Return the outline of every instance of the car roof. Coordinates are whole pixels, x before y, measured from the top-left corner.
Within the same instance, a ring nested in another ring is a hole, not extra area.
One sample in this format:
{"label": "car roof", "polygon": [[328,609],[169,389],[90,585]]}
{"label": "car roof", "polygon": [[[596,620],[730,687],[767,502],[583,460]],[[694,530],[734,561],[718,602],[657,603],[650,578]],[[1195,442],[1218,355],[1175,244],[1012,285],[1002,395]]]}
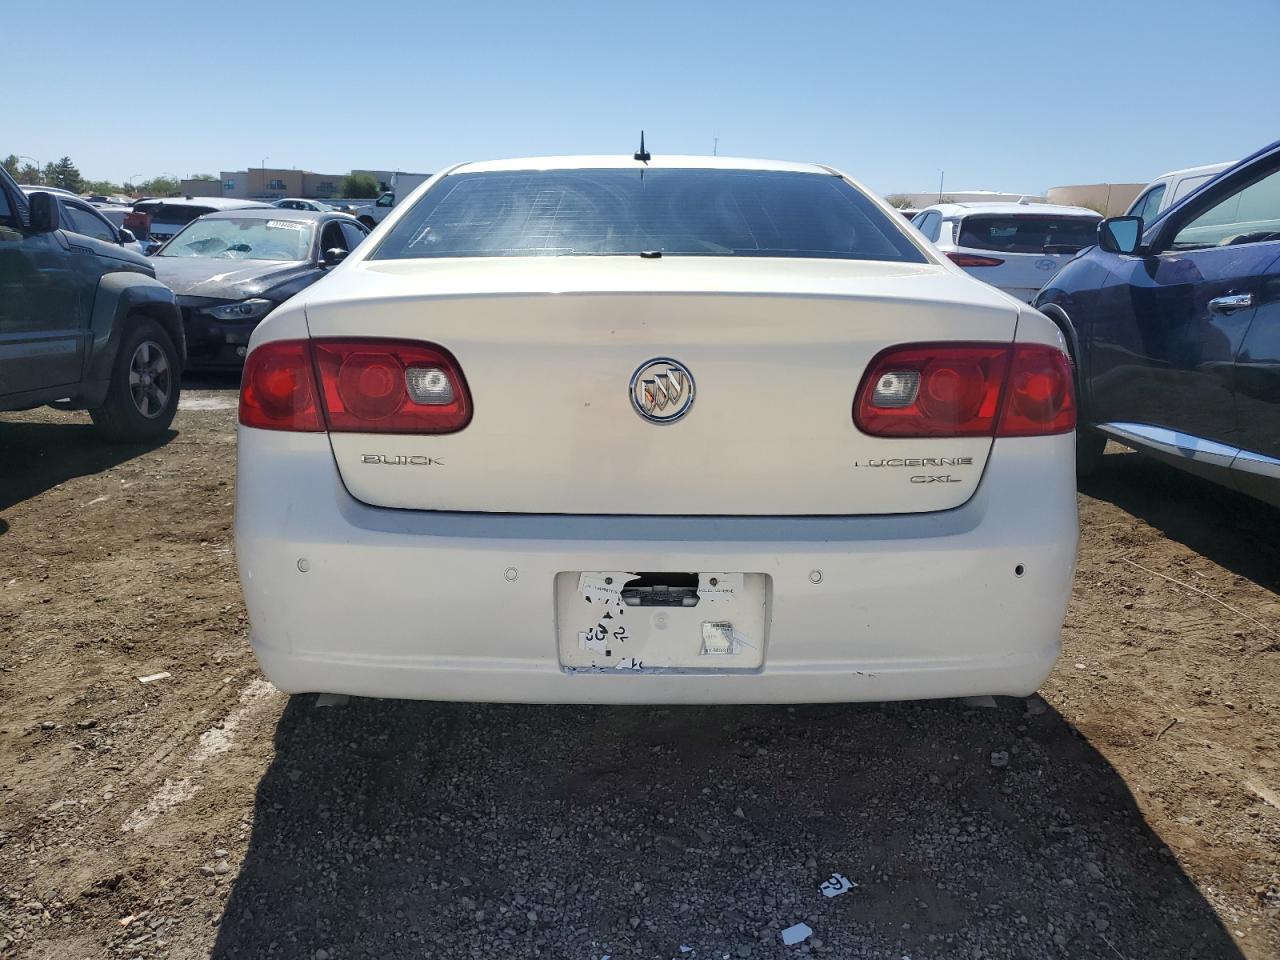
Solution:
{"label": "car roof", "polygon": [[42,192],[80,199],[79,195],[69,190],[50,186],[34,185],[20,185],[20,189],[25,193]]}
{"label": "car roof", "polygon": [[200,206],[208,207],[215,210],[223,210],[253,208],[270,208],[269,204],[258,201],[233,198],[180,196],[163,198],[146,198],[136,203],[159,203],[177,206],[181,205]]}
{"label": "car roof", "polygon": [[631,155],[584,155],[533,157],[463,163],[448,172],[452,174],[467,173],[585,169],[694,169],[770,171],[834,175],[835,171],[819,164],[743,158],[686,155],[663,155],[654,153],[648,162],[635,160]]}
{"label": "car roof", "polygon": [[287,208],[279,208],[268,205],[258,207],[218,211],[206,215],[201,219],[222,219],[226,218],[245,219],[262,219],[308,221],[313,222],[336,217],[333,212],[323,211],[299,210]]}
{"label": "car roof", "polygon": [[979,214],[1010,216],[1087,216],[1101,219],[1101,213],[1085,207],[1039,203],[1001,202],[982,202],[980,203],[963,203],[935,204],[920,211],[935,210],[949,217]]}
{"label": "car roof", "polygon": [[1215,163],[1192,167],[1175,170],[1164,173],[1151,182],[1176,179],[1217,173],[1225,170],[1235,165],[1236,161]]}

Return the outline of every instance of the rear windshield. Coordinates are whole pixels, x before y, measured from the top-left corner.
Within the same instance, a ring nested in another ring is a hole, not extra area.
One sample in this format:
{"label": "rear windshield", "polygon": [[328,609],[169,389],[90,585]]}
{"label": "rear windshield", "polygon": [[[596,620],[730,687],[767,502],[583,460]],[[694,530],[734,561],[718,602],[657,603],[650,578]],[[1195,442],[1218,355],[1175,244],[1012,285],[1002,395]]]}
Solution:
{"label": "rear windshield", "polygon": [[463,173],[448,176],[426,194],[398,222],[372,255],[372,259],[539,256],[628,255],[660,250],[664,255],[822,258],[927,262],[901,228],[857,190],[835,175],[765,171],[674,169],[584,169],[570,170]]}
{"label": "rear windshield", "polygon": [[1027,253],[1036,254],[1074,252],[1096,243],[1097,224],[1102,217],[1074,217],[971,215],[963,219],[957,244],[964,247],[1013,253]]}
{"label": "rear windshield", "polygon": [[185,204],[158,203],[149,205],[138,204],[133,208],[137,211],[149,214],[154,222],[174,224],[185,224],[198,217],[214,212],[214,208]]}

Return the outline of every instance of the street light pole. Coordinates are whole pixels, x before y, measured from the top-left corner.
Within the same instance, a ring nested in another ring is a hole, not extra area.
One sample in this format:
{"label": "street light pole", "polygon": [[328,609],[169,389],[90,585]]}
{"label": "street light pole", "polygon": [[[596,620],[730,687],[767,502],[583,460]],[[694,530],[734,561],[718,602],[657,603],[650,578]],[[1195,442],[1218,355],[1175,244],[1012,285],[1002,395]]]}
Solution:
{"label": "street light pole", "polygon": [[38,179],[42,177],[42,168],[38,160],[29,156],[21,155],[17,155],[19,160],[26,160],[30,162],[36,170]]}
{"label": "street light pole", "polygon": [[943,194],[943,187],[945,176],[945,171],[940,169],[940,176],[938,192],[938,202],[941,203]]}

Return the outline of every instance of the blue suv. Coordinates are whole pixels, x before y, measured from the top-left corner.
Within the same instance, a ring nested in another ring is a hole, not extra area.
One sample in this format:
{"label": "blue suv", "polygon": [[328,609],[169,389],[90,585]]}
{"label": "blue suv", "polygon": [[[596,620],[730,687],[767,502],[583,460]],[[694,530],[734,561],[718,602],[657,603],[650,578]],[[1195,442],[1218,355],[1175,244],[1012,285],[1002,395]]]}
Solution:
{"label": "blue suv", "polygon": [[1280,145],[1278,141],[1221,173],[1147,224],[1141,217],[1115,217],[1098,224],[1098,242],[1062,268],[1036,297],[1033,304],[1063,327],[1076,367],[1080,403],[1077,460],[1081,474],[1097,468],[1107,437],[1275,505],[1280,505]]}

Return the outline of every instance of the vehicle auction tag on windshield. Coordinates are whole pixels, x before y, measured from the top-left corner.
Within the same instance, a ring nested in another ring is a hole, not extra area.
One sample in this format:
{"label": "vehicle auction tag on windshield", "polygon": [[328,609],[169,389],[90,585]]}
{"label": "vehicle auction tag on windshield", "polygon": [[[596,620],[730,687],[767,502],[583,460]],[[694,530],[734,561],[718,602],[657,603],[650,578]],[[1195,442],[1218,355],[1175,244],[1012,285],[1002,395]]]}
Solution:
{"label": "vehicle auction tag on windshield", "polygon": [[622,604],[621,592],[626,583],[639,578],[638,574],[626,572],[582,572],[579,578],[578,591],[583,597],[592,602]]}
{"label": "vehicle auction tag on windshield", "polygon": [[293,221],[274,220],[270,220],[266,222],[268,228],[283,229],[301,231],[305,229],[305,225],[301,223]]}

